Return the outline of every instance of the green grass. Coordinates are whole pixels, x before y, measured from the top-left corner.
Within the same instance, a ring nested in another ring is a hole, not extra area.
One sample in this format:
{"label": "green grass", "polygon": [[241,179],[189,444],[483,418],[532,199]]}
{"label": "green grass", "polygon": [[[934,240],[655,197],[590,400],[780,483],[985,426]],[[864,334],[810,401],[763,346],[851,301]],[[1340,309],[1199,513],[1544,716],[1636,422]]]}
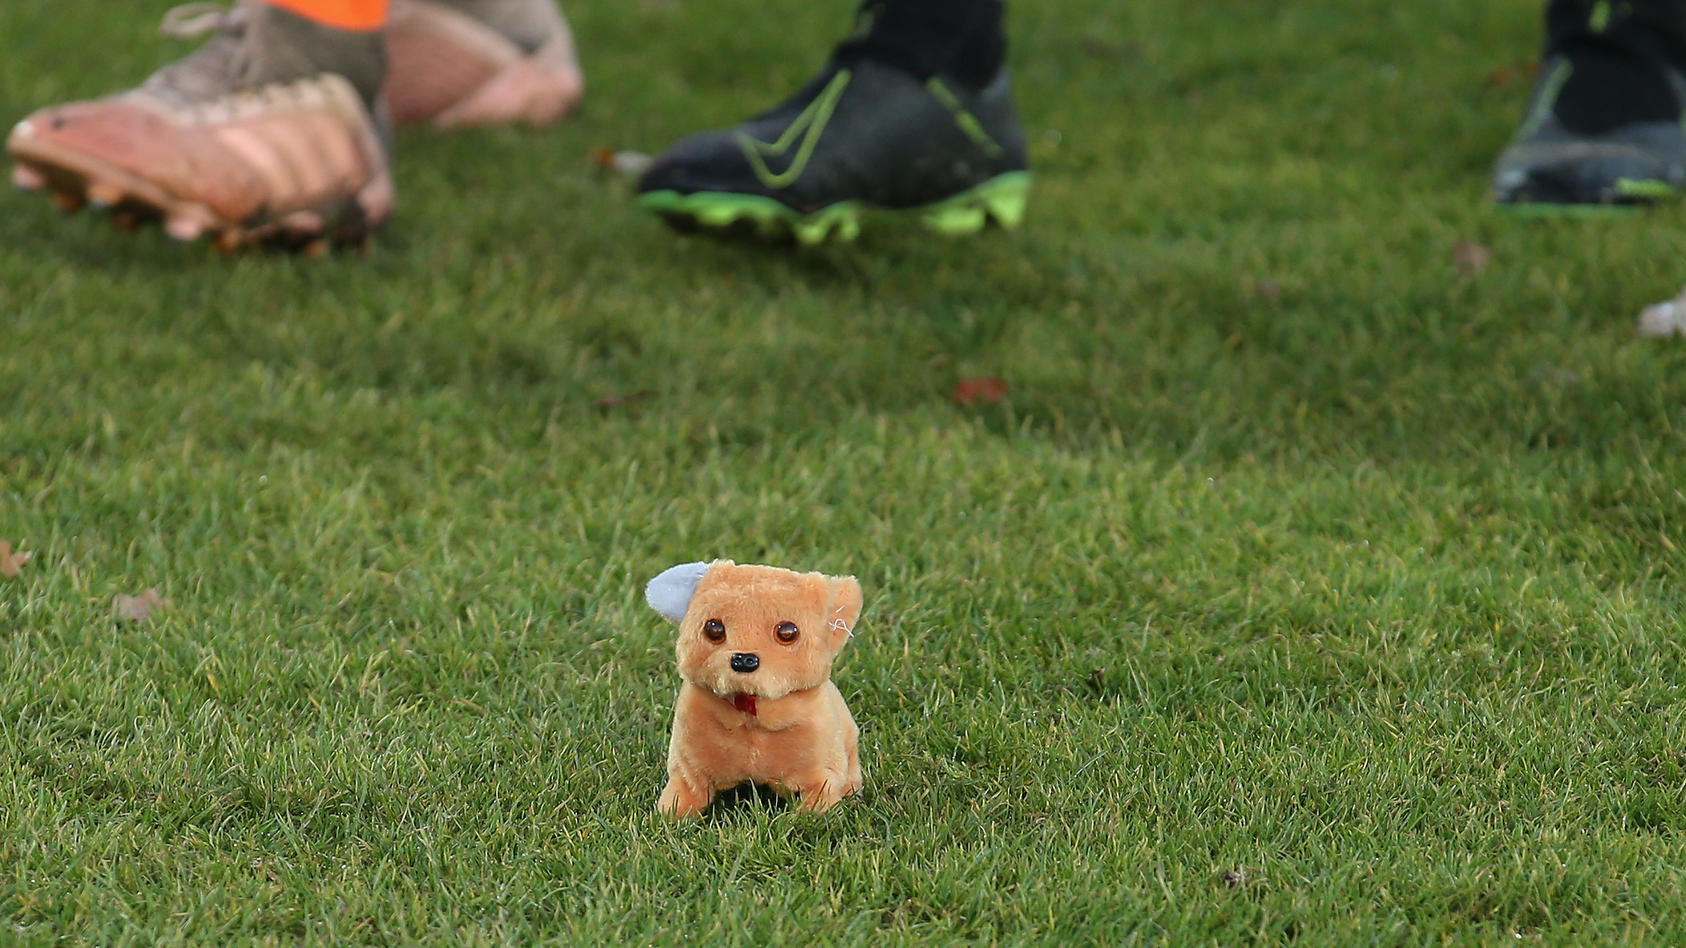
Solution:
{"label": "green grass", "polygon": [[[1686,639],[1686,345],[1635,338],[1636,313],[1686,280],[1682,208],[1584,222],[1519,220],[1487,205],[1487,168],[1524,108],[1525,83],[1490,87],[1487,74],[1535,54],[1535,3],[1037,0],[1013,7],[1013,65],[1039,175],[1025,229],[957,243],[881,226],[850,247],[796,253],[674,237],[588,163],[595,146],[647,150],[766,105],[806,75],[846,20],[845,2],[580,3],[570,6],[592,81],[586,113],[559,129],[400,137],[400,218],[366,254],[222,257],[18,195],[0,199],[0,536],[37,553],[17,580],[0,580],[0,943],[720,943],[1602,943],[1686,941]],[[642,583],[672,563],[715,556],[860,575],[868,610],[835,675],[863,729],[867,792],[820,819],[745,796],[683,827],[655,816],[675,682],[669,627],[641,603]],[[129,84],[183,48],[149,36],[157,4],[0,4],[0,116]],[[116,625],[111,598],[155,585],[174,605],[153,623]],[[959,408],[946,396],[971,375],[1008,380],[1001,404]],[[1492,248],[1491,267],[1460,276],[1452,250],[1468,239]]]}

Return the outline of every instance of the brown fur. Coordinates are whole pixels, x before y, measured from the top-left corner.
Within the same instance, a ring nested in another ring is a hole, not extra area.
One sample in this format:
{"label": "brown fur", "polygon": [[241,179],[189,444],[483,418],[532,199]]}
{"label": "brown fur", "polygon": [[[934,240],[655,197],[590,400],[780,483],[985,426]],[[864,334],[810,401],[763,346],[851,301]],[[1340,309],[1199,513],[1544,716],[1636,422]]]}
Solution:
{"label": "brown fur", "polygon": [[[822,812],[862,787],[856,725],[837,687],[829,679],[832,662],[846,642],[863,605],[857,580],[716,560],[699,581],[679,628],[677,656],[683,682],[676,704],[668,764],[669,780],[660,798],[659,811],[679,818],[699,814],[711,801],[715,793],[748,781],[766,785],[783,795],[800,794],[800,806]],[[761,666],[751,673],[732,671],[730,663],[733,653],[754,653]],[[725,624],[726,640],[717,644],[706,639],[702,626],[712,618]],[[787,645],[775,639],[775,627],[788,620],[799,628],[798,640]],[[754,715],[733,706],[735,695],[753,695]]]}

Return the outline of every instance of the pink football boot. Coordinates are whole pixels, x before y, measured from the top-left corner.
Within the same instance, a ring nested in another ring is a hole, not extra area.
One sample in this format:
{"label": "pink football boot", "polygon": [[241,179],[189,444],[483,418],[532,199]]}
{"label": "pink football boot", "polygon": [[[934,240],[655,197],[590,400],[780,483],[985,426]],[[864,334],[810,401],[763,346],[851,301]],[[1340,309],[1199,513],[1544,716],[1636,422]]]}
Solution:
{"label": "pink football boot", "polygon": [[165,31],[188,32],[213,27],[216,35],[195,53],[158,71],[139,87],[103,98],[41,109],[16,124],[6,145],[14,161],[13,182],[25,189],[48,189],[60,207],[71,211],[89,203],[110,209],[120,226],[160,219],[169,235],[184,241],[208,235],[223,249],[267,240],[306,246],[358,240],[390,215],[395,201],[385,142],[371,106],[385,71],[380,35],[331,29],[273,7],[252,2],[231,11],[200,5],[173,10]]}
{"label": "pink football boot", "polygon": [[139,87],[104,98],[41,109],[18,123],[7,140],[16,185],[28,190],[47,189],[60,207],[71,212],[89,203],[110,209],[122,227],[157,220],[178,240],[209,236],[224,250],[260,241],[312,248],[360,240],[391,215],[395,199],[388,159],[387,118],[442,127],[506,122],[549,123],[571,111],[584,91],[570,30],[552,0],[394,0],[385,33],[337,30],[256,1],[244,0],[231,9],[204,2],[172,9],[162,31],[175,35],[215,34],[197,52],[160,70]]}

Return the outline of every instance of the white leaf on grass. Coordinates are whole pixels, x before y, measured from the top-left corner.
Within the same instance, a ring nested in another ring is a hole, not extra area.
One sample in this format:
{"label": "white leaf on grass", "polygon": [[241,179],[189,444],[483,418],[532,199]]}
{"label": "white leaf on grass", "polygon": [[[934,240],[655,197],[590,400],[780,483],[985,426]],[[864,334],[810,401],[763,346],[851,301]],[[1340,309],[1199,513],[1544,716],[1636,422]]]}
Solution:
{"label": "white leaf on grass", "polygon": [[1648,306],[1640,314],[1637,330],[1641,337],[1662,338],[1677,336],[1686,336],[1686,288],[1683,288],[1681,294],[1672,299]]}

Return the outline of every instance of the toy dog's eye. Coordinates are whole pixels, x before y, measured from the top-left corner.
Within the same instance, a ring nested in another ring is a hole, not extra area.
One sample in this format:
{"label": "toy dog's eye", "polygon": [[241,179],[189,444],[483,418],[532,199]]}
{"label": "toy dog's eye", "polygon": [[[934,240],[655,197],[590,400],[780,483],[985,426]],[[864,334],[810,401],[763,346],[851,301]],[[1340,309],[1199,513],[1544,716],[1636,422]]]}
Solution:
{"label": "toy dog's eye", "polygon": [[779,623],[774,630],[776,639],[781,643],[786,645],[794,643],[798,638],[800,634],[798,627],[793,622],[785,621]]}
{"label": "toy dog's eye", "polygon": [[725,626],[720,620],[711,618],[705,621],[702,628],[704,636],[709,640],[717,643],[723,641],[726,636]]}

